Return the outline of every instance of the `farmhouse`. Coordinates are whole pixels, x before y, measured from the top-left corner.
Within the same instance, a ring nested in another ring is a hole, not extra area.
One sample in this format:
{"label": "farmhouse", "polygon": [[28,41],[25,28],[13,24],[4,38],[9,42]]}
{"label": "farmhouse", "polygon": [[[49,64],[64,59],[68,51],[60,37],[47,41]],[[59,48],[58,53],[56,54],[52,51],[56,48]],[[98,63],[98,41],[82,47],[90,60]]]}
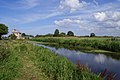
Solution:
{"label": "farmhouse", "polygon": [[18,39],[32,39],[34,37],[31,35],[21,35],[23,34],[19,31],[15,29],[12,30],[12,34],[14,34],[17,38]]}
{"label": "farmhouse", "polygon": [[12,32],[17,38],[18,39],[22,39],[22,33],[18,31],[15,29],[13,29]]}

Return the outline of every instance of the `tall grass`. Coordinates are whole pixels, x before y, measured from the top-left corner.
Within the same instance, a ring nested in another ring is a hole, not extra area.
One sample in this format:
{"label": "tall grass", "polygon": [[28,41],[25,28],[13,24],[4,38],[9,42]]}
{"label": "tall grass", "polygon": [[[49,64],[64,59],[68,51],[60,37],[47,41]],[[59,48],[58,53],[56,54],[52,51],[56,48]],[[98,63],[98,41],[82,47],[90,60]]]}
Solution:
{"label": "tall grass", "polygon": [[[48,80],[50,79],[53,80],[102,80],[98,76],[92,73],[87,70],[82,69],[82,66],[81,68],[73,64],[66,59],[66,58],[58,56],[59,55],[52,54],[49,50],[42,47],[36,46],[25,42],[19,41],[9,41],[6,43],[4,42],[5,46],[7,44],[8,48],[7,46],[8,53],[7,51],[6,54],[10,54],[4,58],[3,61],[0,61],[0,80],[22,80],[21,76],[22,77],[24,75],[22,70],[28,71],[29,69],[23,67],[27,65],[27,63],[24,64],[25,58],[27,58],[27,60],[30,60],[31,65],[32,63],[32,67],[31,66],[32,71],[31,73],[27,73],[35,76],[36,76],[36,75],[32,73],[38,72],[38,78],[40,76],[39,73],[46,75],[48,78]],[[28,80],[27,78],[23,80]],[[31,60],[32,62],[31,64]],[[30,77],[29,79],[31,79]],[[44,78],[42,79],[44,80]],[[29,61],[28,62],[29,64]],[[34,68],[36,69],[33,69]]]}
{"label": "tall grass", "polygon": [[0,50],[0,54],[2,57],[0,59],[0,80],[14,80],[18,77],[20,73],[19,72],[20,66],[21,68],[21,63],[18,59],[18,55],[16,55],[14,48],[10,45],[12,45],[11,42],[5,41],[1,41],[0,43],[1,45]]}
{"label": "tall grass", "polygon": [[99,77],[92,73],[88,71],[84,70],[80,70],[76,67],[78,66],[76,66],[67,60],[66,58],[58,56],[59,55],[52,54],[49,50],[42,47],[34,46],[30,45],[32,46],[29,46],[29,49],[32,49],[29,51],[34,51],[36,55],[37,63],[38,68],[42,69],[42,71],[49,77],[53,79],[51,80],[101,80]]}

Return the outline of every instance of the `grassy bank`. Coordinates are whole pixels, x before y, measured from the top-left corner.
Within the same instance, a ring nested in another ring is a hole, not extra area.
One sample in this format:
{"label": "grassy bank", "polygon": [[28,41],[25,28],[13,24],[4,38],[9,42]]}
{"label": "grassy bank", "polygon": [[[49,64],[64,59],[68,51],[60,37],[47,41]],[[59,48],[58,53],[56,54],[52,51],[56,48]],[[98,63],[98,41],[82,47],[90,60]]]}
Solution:
{"label": "grassy bank", "polygon": [[79,64],[78,65],[74,65],[65,58],[51,53],[49,50],[42,47],[40,47],[27,43],[23,41],[0,41],[0,76],[0,80],[100,80],[100,78],[96,75],[90,72],[89,71],[86,67]]}
{"label": "grassy bank", "polygon": [[[69,37],[71,38],[67,37],[42,37],[40,38],[35,38],[31,40],[35,41],[44,42],[54,43],[70,46],[68,47],[73,47],[80,50],[87,50],[89,52],[107,52],[105,51],[110,52],[110,50],[112,54],[112,52],[116,52],[120,53],[120,39],[118,38],[95,38],[97,37],[92,38],[88,37],[89,38],[83,38]],[[97,50],[94,50],[95,49]]]}

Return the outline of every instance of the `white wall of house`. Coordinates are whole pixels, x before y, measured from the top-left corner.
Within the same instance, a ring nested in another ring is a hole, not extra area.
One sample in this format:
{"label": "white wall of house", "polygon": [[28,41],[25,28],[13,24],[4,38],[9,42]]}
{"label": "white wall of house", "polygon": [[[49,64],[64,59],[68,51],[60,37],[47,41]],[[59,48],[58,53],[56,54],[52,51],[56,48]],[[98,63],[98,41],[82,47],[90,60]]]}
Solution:
{"label": "white wall of house", "polygon": [[16,37],[17,35],[17,39],[22,39],[22,35],[21,32],[20,32],[15,29],[13,29],[12,32]]}

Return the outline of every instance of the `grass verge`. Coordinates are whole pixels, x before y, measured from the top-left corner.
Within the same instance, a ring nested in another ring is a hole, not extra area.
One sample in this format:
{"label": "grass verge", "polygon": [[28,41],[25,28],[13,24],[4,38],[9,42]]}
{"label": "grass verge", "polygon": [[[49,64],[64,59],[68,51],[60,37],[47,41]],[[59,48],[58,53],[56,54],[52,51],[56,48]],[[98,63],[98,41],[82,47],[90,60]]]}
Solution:
{"label": "grass verge", "polygon": [[[101,78],[87,70],[88,69],[83,69],[82,67],[74,65],[65,58],[51,53],[49,50],[42,47],[36,46],[23,41],[1,41],[1,45],[5,46],[6,51],[5,54],[7,54],[7,56],[2,55],[4,56],[1,58],[0,65],[0,80],[102,80]],[[4,52],[4,50],[2,51]]]}

